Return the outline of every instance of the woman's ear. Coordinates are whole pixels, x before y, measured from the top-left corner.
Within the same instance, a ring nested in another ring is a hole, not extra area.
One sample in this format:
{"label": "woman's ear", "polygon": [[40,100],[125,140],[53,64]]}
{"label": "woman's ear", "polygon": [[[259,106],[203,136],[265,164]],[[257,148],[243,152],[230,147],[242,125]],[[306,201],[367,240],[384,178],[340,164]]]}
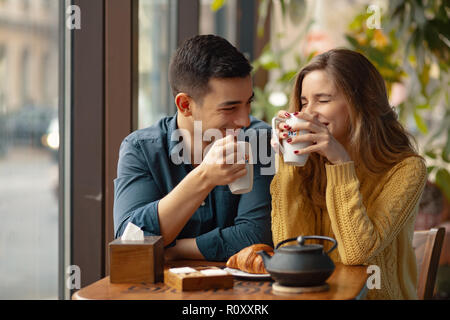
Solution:
{"label": "woman's ear", "polygon": [[192,105],[193,101],[192,98],[185,93],[180,93],[176,95],[175,99],[175,103],[177,107],[179,113],[186,117],[191,116],[192,114]]}

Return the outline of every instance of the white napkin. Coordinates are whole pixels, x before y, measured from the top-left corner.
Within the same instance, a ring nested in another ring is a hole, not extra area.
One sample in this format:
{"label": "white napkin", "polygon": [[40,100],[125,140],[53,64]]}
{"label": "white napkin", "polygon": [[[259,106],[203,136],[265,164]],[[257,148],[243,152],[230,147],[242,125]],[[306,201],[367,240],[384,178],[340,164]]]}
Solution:
{"label": "white napkin", "polygon": [[130,222],[127,225],[125,230],[122,236],[121,235],[121,240],[130,240],[135,241],[144,240],[144,235],[142,229]]}
{"label": "white napkin", "polygon": [[186,274],[190,273],[197,272],[197,270],[190,267],[181,267],[177,268],[170,268],[169,271],[173,273],[180,274]]}
{"label": "white napkin", "polygon": [[212,276],[227,275],[228,273],[227,271],[220,269],[205,269],[200,271],[201,273],[207,276]]}

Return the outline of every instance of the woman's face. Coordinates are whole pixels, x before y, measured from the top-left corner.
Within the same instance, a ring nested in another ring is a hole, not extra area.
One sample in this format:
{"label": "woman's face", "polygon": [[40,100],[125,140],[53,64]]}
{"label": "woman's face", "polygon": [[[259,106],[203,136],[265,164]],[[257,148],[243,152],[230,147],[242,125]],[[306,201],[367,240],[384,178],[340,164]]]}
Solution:
{"label": "woman's face", "polygon": [[348,140],[348,136],[350,122],[349,117],[349,105],[343,93],[335,85],[330,75],[325,70],[316,70],[307,74],[303,79],[301,97],[301,111],[317,116],[318,121],[326,125],[328,129],[335,139],[345,146]]}

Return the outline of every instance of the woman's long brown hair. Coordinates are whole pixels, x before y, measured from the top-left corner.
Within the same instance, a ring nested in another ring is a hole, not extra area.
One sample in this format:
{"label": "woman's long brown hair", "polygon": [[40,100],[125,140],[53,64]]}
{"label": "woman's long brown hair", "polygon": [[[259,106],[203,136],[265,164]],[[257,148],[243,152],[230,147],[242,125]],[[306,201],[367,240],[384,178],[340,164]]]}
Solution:
{"label": "woman's long brown hair", "polygon": [[[405,130],[397,118],[397,114],[389,104],[384,80],[375,67],[362,54],[346,49],[334,49],[317,56],[307,65],[303,68],[297,76],[295,85],[291,97],[290,112],[301,111],[301,96],[303,79],[309,73],[316,70],[325,70],[334,82],[338,90],[342,91],[347,100],[349,109],[350,125],[348,132],[347,150],[356,167],[369,173],[378,174],[386,171],[407,157],[412,156],[417,156],[417,152],[411,142],[415,139]],[[312,187],[302,189],[313,204],[322,208],[326,207],[325,200],[326,180],[325,167],[326,159],[316,153],[312,153],[306,165],[298,170],[304,184]]]}

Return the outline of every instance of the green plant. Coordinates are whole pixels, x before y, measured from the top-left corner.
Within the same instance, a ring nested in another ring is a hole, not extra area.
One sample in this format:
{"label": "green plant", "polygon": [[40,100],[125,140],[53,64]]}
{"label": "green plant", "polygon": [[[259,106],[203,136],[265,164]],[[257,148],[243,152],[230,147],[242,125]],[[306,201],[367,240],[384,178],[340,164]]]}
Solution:
{"label": "green plant", "polygon": [[[296,39],[284,49],[276,51],[271,48],[271,43],[267,44],[258,58],[253,63],[253,73],[256,73],[259,69],[263,69],[267,71],[277,71],[277,76],[275,80],[267,83],[263,88],[254,87],[255,99],[252,108],[254,115],[266,121],[271,119],[281,109],[288,109],[288,98],[291,92],[291,91],[295,77],[300,69],[309,62],[315,53],[311,53],[308,57],[304,57],[300,54],[293,52],[292,45],[298,42],[300,39]],[[283,94],[286,98],[285,103],[277,104],[272,103],[270,97],[273,93]],[[294,66],[289,68],[284,65],[283,61],[284,57],[289,54],[293,56],[295,62]]]}
{"label": "green plant", "polygon": [[[449,75],[448,71],[450,54],[449,47],[449,1],[431,0],[427,1],[419,0],[396,0],[390,2],[386,12],[381,17],[381,29],[372,29],[368,27],[366,22],[371,13],[358,14],[349,25],[349,31],[346,36],[351,48],[364,54],[372,61],[385,79],[387,88],[390,93],[394,83],[403,83],[408,82],[409,92],[406,99],[397,106],[400,120],[405,126],[412,118],[418,131],[415,135],[422,141],[422,147],[421,153],[427,161],[429,173],[446,196],[450,201],[450,138]],[[444,105],[444,114],[439,124],[435,127],[429,128],[426,117],[436,110],[439,104]],[[442,142],[436,139],[444,135]]]}

